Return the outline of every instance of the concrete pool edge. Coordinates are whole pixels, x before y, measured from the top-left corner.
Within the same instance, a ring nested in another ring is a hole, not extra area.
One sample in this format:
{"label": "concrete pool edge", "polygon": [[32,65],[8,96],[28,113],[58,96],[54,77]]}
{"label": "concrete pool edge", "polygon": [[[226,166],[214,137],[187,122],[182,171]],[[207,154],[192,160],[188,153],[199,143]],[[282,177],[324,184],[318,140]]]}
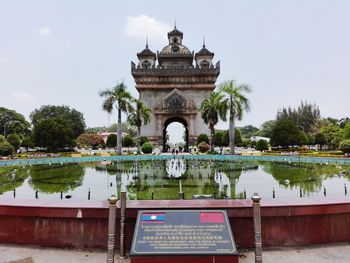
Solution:
{"label": "concrete pool edge", "polygon": [[47,158],[25,159],[0,160],[0,167],[9,167],[33,165],[48,164],[46,165],[69,163],[81,163],[107,161],[141,161],[166,160],[176,158],[188,160],[221,160],[244,161],[271,161],[294,162],[296,163],[301,162],[305,162],[327,164],[337,164],[350,165],[350,158],[324,157],[287,156],[251,156],[229,155],[143,155],[137,156],[130,155],[126,156],[101,156],[79,157],[57,157]]}

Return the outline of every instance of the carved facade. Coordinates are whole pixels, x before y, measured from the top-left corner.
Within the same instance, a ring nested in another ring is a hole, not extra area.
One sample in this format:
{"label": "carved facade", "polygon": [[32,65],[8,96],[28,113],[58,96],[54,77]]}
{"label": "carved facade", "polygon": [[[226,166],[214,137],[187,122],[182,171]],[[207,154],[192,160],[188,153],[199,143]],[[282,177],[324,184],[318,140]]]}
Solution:
{"label": "carved facade", "polygon": [[147,43],[146,48],[137,55],[139,61],[137,65],[131,61],[131,72],[136,84],[136,88],[140,94],[139,98],[146,105],[152,109],[152,118],[150,123],[141,127],[141,136],[147,136],[155,145],[164,146],[165,131],[168,125],[175,121],[182,123],[186,127],[187,141],[188,145],[194,144],[198,135],[202,133],[209,134],[209,129],[202,119],[199,110],[200,105],[205,98],[215,89],[215,84],[220,72],[220,63],[213,64],[214,53],[207,50],[204,43],[202,48],[199,52],[195,53],[182,44],[183,34],[175,27],[172,31],[168,33],[169,44],[156,54],[150,50]]}

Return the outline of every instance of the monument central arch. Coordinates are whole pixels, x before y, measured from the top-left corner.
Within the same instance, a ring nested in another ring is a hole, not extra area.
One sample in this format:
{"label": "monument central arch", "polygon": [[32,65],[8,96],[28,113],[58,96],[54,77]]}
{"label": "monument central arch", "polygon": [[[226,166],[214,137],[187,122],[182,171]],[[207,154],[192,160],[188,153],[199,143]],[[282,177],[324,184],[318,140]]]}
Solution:
{"label": "monument central arch", "polygon": [[209,129],[202,119],[199,110],[200,105],[205,98],[215,89],[215,84],[220,72],[220,64],[218,61],[214,67],[213,60],[214,54],[206,48],[204,42],[202,49],[196,53],[190,50],[182,44],[183,34],[175,27],[168,35],[169,44],[156,54],[150,50],[146,42],[146,48],[137,54],[138,60],[138,65],[131,61],[131,72],[137,86],[135,86],[139,93],[139,99],[146,105],[152,109],[152,118],[150,123],[141,127],[141,136],[145,136],[155,145],[165,150],[165,130],[168,125],[175,121],[182,123],[185,127],[186,131],[186,149],[191,145],[195,144],[198,135],[202,133],[210,134]]}
{"label": "monument central arch", "polygon": [[164,123],[163,134],[163,152],[166,152],[167,150],[166,144],[167,142],[166,135],[166,131],[168,127],[171,123],[177,122],[181,123],[184,127],[185,128],[185,132],[184,136],[185,144],[184,149],[187,150],[188,150],[189,146],[189,136],[188,123],[185,118],[177,116],[173,116],[166,119]]}

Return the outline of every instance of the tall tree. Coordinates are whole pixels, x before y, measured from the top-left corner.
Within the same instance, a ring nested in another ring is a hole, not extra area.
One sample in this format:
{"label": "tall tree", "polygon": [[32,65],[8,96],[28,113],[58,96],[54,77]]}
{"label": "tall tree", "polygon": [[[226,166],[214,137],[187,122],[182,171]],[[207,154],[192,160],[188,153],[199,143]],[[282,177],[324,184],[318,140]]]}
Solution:
{"label": "tall tree", "polygon": [[66,147],[70,147],[74,146],[74,135],[73,131],[66,122],[61,119],[47,119],[49,120],[44,120],[35,125],[33,129],[33,139],[36,146],[42,147],[46,147],[48,151],[57,151]]}
{"label": "tall tree", "polygon": [[237,128],[240,130],[241,134],[241,136],[247,139],[249,139],[256,134],[259,130],[258,128],[252,125],[247,125],[245,126]]}
{"label": "tall tree", "polygon": [[276,121],[274,120],[268,120],[270,121],[265,121],[260,127],[259,132],[257,134],[260,136],[271,138],[272,134],[272,131]]}
{"label": "tall tree", "polygon": [[288,118],[282,118],[284,119],[277,120],[272,130],[272,134],[270,142],[272,146],[279,146],[286,147],[303,144],[305,141],[305,133],[301,131],[299,127],[295,123],[292,119]]}
{"label": "tall tree", "polygon": [[226,81],[220,85],[220,90],[226,95],[227,99],[227,105],[229,113],[229,129],[230,135],[229,133],[230,145],[230,154],[234,154],[235,123],[235,119],[242,120],[244,110],[245,111],[249,111],[250,107],[248,98],[243,94],[251,92],[251,88],[246,84],[242,84],[238,85],[233,81]]}
{"label": "tall tree", "polygon": [[5,136],[5,137],[10,134],[17,134],[21,136],[29,135],[30,133],[30,124],[26,121],[24,116],[22,114],[15,112],[17,111],[12,110],[2,107],[0,107],[0,134]]}
{"label": "tall tree", "polygon": [[302,101],[300,105],[299,105],[297,109],[288,108],[284,108],[277,113],[277,120],[284,119],[290,119],[307,134],[316,134],[320,127],[320,123],[321,119],[320,115],[320,111],[317,105]]}
{"label": "tall tree", "polygon": [[223,94],[214,91],[202,102],[200,107],[201,115],[205,123],[208,125],[211,132],[211,151],[215,150],[214,149],[214,140],[215,126],[218,122],[220,118],[224,121],[226,121],[227,105],[228,105],[227,100]]}
{"label": "tall tree", "polygon": [[102,105],[103,110],[109,113],[113,113],[113,108],[115,107],[117,111],[117,124],[118,122],[117,131],[117,151],[120,156],[122,152],[122,122],[121,118],[122,112],[127,113],[132,112],[133,110],[131,102],[132,98],[131,94],[127,91],[127,87],[122,81],[115,86],[109,89],[104,90],[99,93],[100,97],[104,98]]}
{"label": "tall tree", "polygon": [[132,125],[136,126],[137,128],[137,152],[139,153],[141,152],[140,145],[141,147],[140,143],[141,127],[143,122],[145,125],[149,123],[151,119],[151,109],[139,100],[134,100],[134,111],[129,114],[128,118],[128,122]]}
{"label": "tall tree", "polygon": [[73,130],[74,138],[76,138],[85,131],[86,126],[84,117],[82,113],[76,110],[64,105],[60,106],[54,105],[42,105],[39,109],[35,109],[30,115],[33,126],[36,126],[40,122],[44,120],[55,119],[61,119]]}

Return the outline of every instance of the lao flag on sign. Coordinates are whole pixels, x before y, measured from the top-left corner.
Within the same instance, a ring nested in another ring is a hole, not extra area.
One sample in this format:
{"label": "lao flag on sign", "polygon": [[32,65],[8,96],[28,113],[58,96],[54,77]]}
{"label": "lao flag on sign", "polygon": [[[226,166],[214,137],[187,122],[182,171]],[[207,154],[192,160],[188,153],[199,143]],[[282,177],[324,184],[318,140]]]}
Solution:
{"label": "lao flag on sign", "polygon": [[165,213],[142,213],[141,216],[141,222],[144,223],[165,223],[166,217]]}
{"label": "lao flag on sign", "polygon": [[220,212],[201,212],[199,216],[200,216],[200,223],[224,223],[225,221],[224,213]]}

